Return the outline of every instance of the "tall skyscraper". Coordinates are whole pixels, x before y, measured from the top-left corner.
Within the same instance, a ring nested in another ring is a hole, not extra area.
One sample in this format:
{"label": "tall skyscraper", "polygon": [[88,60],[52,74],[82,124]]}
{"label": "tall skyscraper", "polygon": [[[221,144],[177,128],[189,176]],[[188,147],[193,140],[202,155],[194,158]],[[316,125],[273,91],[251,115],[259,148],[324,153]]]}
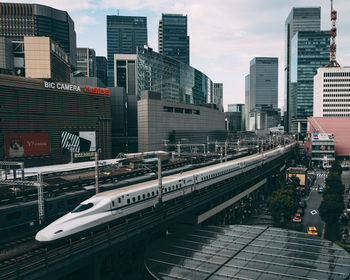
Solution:
{"label": "tall skyscraper", "polygon": [[[258,109],[266,113],[268,111],[277,111],[278,101],[278,58],[270,57],[256,57],[250,61],[250,72],[248,78],[250,80],[245,82],[248,83],[249,81],[249,92],[246,85],[246,100],[247,110],[248,116],[253,110],[254,112]],[[273,125],[273,121],[266,120],[266,126],[269,125],[275,126],[277,123]],[[257,129],[265,129],[270,128],[263,125],[259,125]],[[253,126],[250,123],[247,127],[248,128]]]}
{"label": "tall skyscraper", "polygon": [[107,61],[106,57],[102,56],[96,56],[96,75],[98,79],[102,82],[104,86],[107,86]]}
{"label": "tall skyscraper", "polygon": [[180,61],[184,63],[189,64],[190,63],[189,40],[189,36],[187,36],[187,15],[173,14],[162,14],[162,18],[159,22],[158,42],[159,52],[160,53]]}
{"label": "tall skyscraper", "polygon": [[213,88],[213,98],[212,103],[216,104],[217,105],[219,110],[223,112],[224,111],[223,104],[223,83],[214,83]]}
{"label": "tall skyscraper", "polygon": [[0,3],[0,37],[5,37],[15,41],[23,41],[24,36],[42,36],[49,37],[62,48],[64,52],[70,56],[70,62],[74,70],[76,63],[76,35],[73,21],[67,12],[55,9],[50,7],[37,4],[7,3]]}
{"label": "tall skyscraper", "polygon": [[143,46],[148,44],[147,35],[147,18],[145,17],[123,16],[107,15],[107,66],[108,86],[113,88],[114,84],[114,54],[136,54],[136,48],[139,46]]}
{"label": "tall skyscraper", "polygon": [[95,51],[94,49],[86,48],[77,48],[77,71],[78,71],[86,77],[96,77],[96,58]]}
{"label": "tall skyscraper", "polygon": [[291,41],[295,34],[299,31],[320,31],[321,7],[305,7],[303,8],[293,8],[287,18],[285,24],[285,44],[284,83],[285,87],[284,94],[284,105],[286,112],[284,115],[285,130],[289,132],[290,118],[290,78],[291,56]]}
{"label": "tall skyscraper", "polygon": [[317,68],[324,67],[329,63],[330,31],[299,31],[294,36],[291,42],[291,60],[290,69],[289,100],[289,117],[290,132],[306,134],[307,117],[313,116],[313,85],[314,77],[317,73]]}
{"label": "tall skyscraper", "polygon": [[278,104],[278,58],[268,57],[256,57],[250,61],[250,103],[250,109],[257,107],[266,107],[277,108]]}

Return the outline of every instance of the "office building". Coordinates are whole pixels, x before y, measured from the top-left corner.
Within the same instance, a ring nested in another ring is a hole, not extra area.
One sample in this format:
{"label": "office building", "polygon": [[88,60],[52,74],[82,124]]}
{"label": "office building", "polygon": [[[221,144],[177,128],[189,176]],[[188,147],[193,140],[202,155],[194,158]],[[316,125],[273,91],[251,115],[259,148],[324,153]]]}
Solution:
{"label": "office building", "polygon": [[77,48],[76,55],[77,53],[77,66],[76,71],[80,73],[82,76],[87,77],[96,77],[96,56],[95,51],[94,49],[86,48]]}
{"label": "office building", "polygon": [[233,132],[243,131],[242,122],[242,117],[243,113],[238,111],[236,112],[225,112],[225,116],[226,130],[232,133]]}
{"label": "office building", "polygon": [[76,64],[76,35],[73,21],[67,12],[52,8],[47,6],[36,4],[8,3],[0,3],[0,37],[5,37],[10,39],[13,41],[23,41],[24,36],[42,36],[49,37],[62,48],[65,53],[69,55],[72,67],[75,68]]}
{"label": "office building", "polygon": [[268,57],[256,57],[250,61],[250,77],[249,104],[250,108],[248,109],[253,109],[257,107],[268,107],[277,108],[278,102],[278,58]]}
{"label": "office building", "polygon": [[244,115],[244,127],[246,131],[249,131],[249,120],[250,102],[250,76],[249,74],[245,76],[245,98]]}
{"label": "office building", "polygon": [[63,163],[69,162],[71,158],[71,152],[94,152],[97,148],[101,148],[100,159],[111,158],[111,134],[110,93],[109,89],[93,88],[86,86],[80,86],[69,83],[42,81],[38,79],[33,79],[0,74],[0,98],[1,102],[0,119],[0,129],[2,137],[0,137],[0,158],[7,160],[24,162],[26,167]]}
{"label": "office building", "polygon": [[4,37],[0,37],[0,74],[4,74],[13,75],[14,73],[14,61],[12,43],[10,39]]}
{"label": "office building", "polygon": [[289,117],[290,113],[290,94],[291,56],[292,47],[291,44],[292,40],[295,34],[300,31],[320,31],[321,23],[321,7],[304,7],[302,8],[293,8],[287,18],[285,24],[285,42],[284,81],[284,102],[285,106],[284,121],[286,131],[290,131],[290,121]]}
{"label": "office building", "polygon": [[52,81],[65,82],[70,82],[70,65],[68,56],[51,38],[47,37],[38,37],[33,36],[29,37],[24,37],[24,57],[25,73],[25,77],[30,78],[35,78],[44,79]]}
{"label": "office building", "polygon": [[105,88],[107,85],[107,61],[106,57],[102,56],[96,56],[96,74],[97,78],[101,81]]}
{"label": "office building", "polygon": [[223,83],[214,83],[213,92],[213,96],[211,102],[211,103],[216,104],[218,109],[223,112],[224,111],[223,104]]}
{"label": "office building", "polygon": [[122,16],[112,15],[107,15],[107,68],[108,86],[113,88],[114,84],[114,54],[136,54],[136,48],[139,46],[143,46],[148,44],[147,37],[147,17]]}
{"label": "office building", "polygon": [[317,74],[314,78],[313,113],[313,117],[350,117],[350,67],[331,67],[327,68],[318,68]]}
{"label": "office building", "polygon": [[187,64],[190,64],[190,55],[189,38],[187,28],[187,15],[175,14],[162,14],[161,20],[159,21],[158,44],[159,53],[170,57],[180,61]]}
{"label": "office building", "polygon": [[120,152],[127,153],[132,153],[138,151],[137,126],[137,100],[136,95],[128,95],[123,87],[114,87],[110,88],[111,92],[111,106],[112,128],[112,155],[113,157],[117,156]]}
{"label": "office building", "polygon": [[114,76],[115,74],[114,83],[114,87],[123,87],[128,95],[137,95],[137,83],[138,79],[137,64],[137,60],[138,56],[135,54],[115,54],[114,57],[115,61],[114,62]]}
{"label": "office building", "polygon": [[227,136],[225,129],[225,117],[224,113],[218,110],[204,107],[180,103],[170,102],[162,99],[160,93],[147,91],[142,91],[141,98],[137,104],[138,126],[138,152],[144,152],[158,150],[164,146],[164,142],[171,144],[176,144],[178,140],[175,135],[179,134],[190,143],[198,144],[202,143],[202,152],[208,136],[212,139],[221,140],[222,135]]}
{"label": "office building", "polygon": [[297,133],[306,134],[307,117],[313,116],[313,87],[314,77],[317,73],[317,68],[324,67],[329,63],[330,31],[300,31],[295,34],[291,42],[291,63],[290,67],[289,102],[289,117],[288,115],[290,132]]}
{"label": "office building", "polygon": [[277,120],[273,121],[273,117],[269,122],[267,116],[271,116],[270,111],[277,111],[278,99],[278,58],[268,57],[256,57],[250,61],[250,72],[246,79],[246,95],[248,124],[247,128],[251,131],[268,129],[270,127],[277,126],[278,124]]}
{"label": "office building", "polygon": [[243,112],[245,108],[244,109],[244,104],[228,104],[228,108],[227,112]]}
{"label": "office building", "polygon": [[[136,95],[140,99],[142,91],[147,90],[161,93],[162,100],[177,103],[201,105],[204,104],[212,104],[213,100],[212,98],[214,89],[212,81],[205,74],[194,68],[182,62],[160,54],[147,47],[138,47],[137,55],[127,55],[115,54],[115,74],[116,86],[122,87],[126,88],[127,95]],[[215,107],[219,108],[221,104],[215,104]]]}

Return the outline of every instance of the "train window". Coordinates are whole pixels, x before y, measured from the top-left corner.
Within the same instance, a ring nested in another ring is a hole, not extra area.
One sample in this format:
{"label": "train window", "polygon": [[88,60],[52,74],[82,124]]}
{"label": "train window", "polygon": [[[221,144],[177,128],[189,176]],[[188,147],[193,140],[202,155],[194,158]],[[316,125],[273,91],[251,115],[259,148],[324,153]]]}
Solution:
{"label": "train window", "polygon": [[128,197],[127,201],[128,205],[130,203],[130,199]]}
{"label": "train window", "polygon": [[157,196],[158,194],[158,189],[156,192]]}
{"label": "train window", "polygon": [[165,188],[165,192],[167,192],[167,188]]}
{"label": "train window", "polygon": [[112,205],[114,208],[115,205],[114,201],[112,201]]}
{"label": "train window", "polygon": [[152,192],[152,196],[154,196],[154,192]]}
{"label": "train window", "polygon": [[132,200],[134,203],[136,201],[135,197],[133,197]]}
{"label": "train window", "polygon": [[172,190],[174,190],[174,186],[172,186]]}
{"label": "train window", "polygon": [[178,188],[178,185],[176,183],[176,188]]}
{"label": "train window", "polygon": [[142,199],[141,198],[140,194],[139,196],[138,194],[138,200]]}
{"label": "train window", "polygon": [[144,200],[146,196],[145,195],[144,193],[142,196]]}
{"label": "train window", "polygon": [[121,203],[121,198],[119,196],[118,201],[118,203]]}
{"label": "train window", "polygon": [[150,193],[147,193],[147,197],[149,198],[150,197]]}
{"label": "train window", "polygon": [[88,203],[86,204],[79,204],[76,208],[72,210],[72,213],[75,213],[84,211],[89,209],[93,207],[95,205],[92,203]]}

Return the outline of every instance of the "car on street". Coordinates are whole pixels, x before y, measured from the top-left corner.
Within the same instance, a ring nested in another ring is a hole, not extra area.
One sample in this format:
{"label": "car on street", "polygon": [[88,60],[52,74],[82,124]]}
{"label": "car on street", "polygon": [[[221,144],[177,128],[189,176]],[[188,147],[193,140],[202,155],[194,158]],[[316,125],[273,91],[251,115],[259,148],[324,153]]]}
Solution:
{"label": "car on street", "polygon": [[307,232],[309,235],[313,235],[317,236],[318,234],[316,227],[312,226],[308,227],[307,228]]}
{"label": "car on street", "polygon": [[296,223],[301,223],[302,219],[301,215],[299,214],[301,213],[296,213],[293,218],[292,221]]}
{"label": "car on street", "polygon": [[324,188],[323,187],[319,187],[318,189],[318,193],[324,193]]}
{"label": "car on street", "polygon": [[298,208],[296,212],[297,213],[301,215],[302,217],[304,214],[304,209],[302,208]]}
{"label": "car on street", "polygon": [[306,208],[306,201],[302,200],[303,201],[299,201],[298,205],[300,206],[298,207],[305,208]]}

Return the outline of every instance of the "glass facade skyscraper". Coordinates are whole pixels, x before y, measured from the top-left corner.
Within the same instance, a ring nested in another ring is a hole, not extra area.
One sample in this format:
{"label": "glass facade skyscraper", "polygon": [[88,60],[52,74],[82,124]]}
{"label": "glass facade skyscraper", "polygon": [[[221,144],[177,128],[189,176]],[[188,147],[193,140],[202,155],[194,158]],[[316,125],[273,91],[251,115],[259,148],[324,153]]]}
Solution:
{"label": "glass facade skyscraper", "polygon": [[113,88],[114,84],[114,54],[136,54],[136,48],[139,46],[143,46],[148,44],[147,35],[147,17],[122,16],[112,15],[107,15],[107,66],[108,86]]}
{"label": "glass facade skyscraper", "polygon": [[158,45],[159,49],[159,53],[170,57],[180,61],[184,63],[189,64],[190,62],[189,47],[189,36],[187,36],[187,15],[169,14],[162,14],[162,18],[159,22]]}
{"label": "glass facade skyscraper", "polygon": [[15,41],[23,41],[24,36],[42,36],[49,37],[62,48],[64,52],[70,56],[70,62],[74,69],[76,65],[76,35],[73,21],[67,12],[55,9],[47,6],[36,4],[8,3],[0,3],[0,37],[5,37]]}
{"label": "glass facade skyscraper", "polygon": [[306,134],[307,117],[313,116],[313,85],[314,77],[317,73],[317,69],[326,66],[329,61],[330,35],[330,31],[300,31],[295,34],[291,42],[290,81],[289,114],[291,126],[289,130],[293,133],[299,133]]}
{"label": "glass facade skyscraper", "polygon": [[250,61],[250,91],[249,95],[250,99],[250,109],[254,109],[256,107],[266,107],[277,108],[278,104],[278,58],[268,57],[256,57]]}
{"label": "glass facade skyscraper", "polygon": [[172,102],[198,105],[203,104],[212,103],[214,99],[213,96],[214,91],[213,86],[213,82],[203,73],[185,63],[153,51],[151,48],[143,48],[139,47],[137,57],[137,85],[138,96],[140,96],[142,90],[146,90],[160,92],[163,100]]}
{"label": "glass facade skyscraper", "polygon": [[[129,95],[136,95],[140,99],[142,91],[147,90],[161,93],[162,100],[179,103],[200,105],[214,102],[214,84],[205,74],[186,64],[174,59],[158,53],[147,47],[137,47],[137,55],[116,54],[114,56],[116,68],[115,78],[119,87],[124,87]],[[219,109],[221,104],[216,104]]]}
{"label": "glass facade skyscraper", "polygon": [[96,77],[96,58],[95,51],[94,49],[86,48],[77,48],[77,69],[80,73],[86,77]]}
{"label": "glass facade skyscraper", "polygon": [[107,61],[106,57],[102,56],[96,56],[96,75],[98,79],[102,82],[104,87],[108,86],[107,85]]}
{"label": "glass facade skyscraper", "polygon": [[[248,81],[245,82],[250,84],[248,88],[246,84],[247,123],[247,129],[253,131],[257,129],[266,129],[272,126],[277,126],[277,120],[269,121],[267,115],[272,115],[267,112],[277,112],[278,100],[278,58],[272,57],[256,57],[250,61],[250,69]],[[256,115],[265,116],[263,121],[259,121],[259,125],[257,125],[258,122],[251,120],[256,118]]]}
{"label": "glass facade skyscraper", "polygon": [[294,35],[299,31],[320,31],[321,23],[320,24],[321,16],[321,7],[305,7],[303,8],[293,8],[287,18],[285,24],[285,44],[284,83],[285,88],[284,93],[284,108],[285,106],[284,122],[285,130],[288,131],[290,130],[290,125],[291,121],[290,116],[290,78],[291,56],[291,42]]}

